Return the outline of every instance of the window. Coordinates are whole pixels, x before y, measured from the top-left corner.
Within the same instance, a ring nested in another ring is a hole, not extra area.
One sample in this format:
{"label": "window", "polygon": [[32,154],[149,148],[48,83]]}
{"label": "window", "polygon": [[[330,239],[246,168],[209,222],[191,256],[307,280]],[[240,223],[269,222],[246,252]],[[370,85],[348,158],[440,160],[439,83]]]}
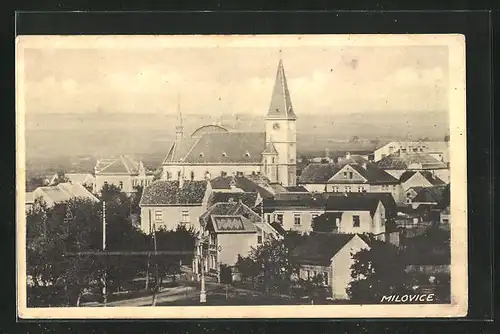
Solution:
{"label": "window", "polygon": [[181,222],[184,223],[189,223],[190,221],[189,211],[187,210],[183,210],[181,214]]}
{"label": "window", "polygon": [[386,156],[386,154],[382,154],[382,158],[385,158]]}
{"label": "window", "polygon": [[313,213],[311,216],[312,220],[316,219],[319,215],[318,213]]}
{"label": "window", "polygon": [[228,156],[227,155],[226,152],[223,152],[222,155],[224,157]]}
{"label": "window", "polygon": [[246,157],[250,157],[250,153],[248,152],[246,152],[245,155]]}
{"label": "window", "polygon": [[347,172],[343,172],[344,178],[347,178]]}
{"label": "window", "polygon": [[363,192],[364,188],[362,186],[358,186],[358,192]]}
{"label": "window", "polygon": [[267,223],[270,224],[271,222],[271,215],[268,214],[266,218]]}
{"label": "window", "polygon": [[163,216],[162,211],[155,211],[155,222],[162,222],[162,220]]}
{"label": "window", "polygon": [[360,219],[359,215],[354,215],[353,218],[353,227],[360,227]]}
{"label": "window", "polygon": [[172,176],[171,177],[171,172],[167,171],[166,175],[167,173],[167,180],[170,180]]}
{"label": "window", "polygon": [[142,188],[144,185],[144,181],[142,180],[140,182]]}
{"label": "window", "polygon": [[276,221],[281,225],[283,225],[283,214],[276,214]]}
{"label": "window", "polygon": [[273,156],[272,158],[272,162],[274,165],[275,161],[275,158]]}
{"label": "window", "polygon": [[257,242],[258,244],[262,244],[262,237],[263,236],[259,235],[257,237]]}
{"label": "window", "polygon": [[294,225],[300,225],[301,223],[301,215],[299,214],[294,214]]}
{"label": "window", "polygon": [[194,179],[194,171],[191,171],[191,176],[190,174],[191,178],[191,181],[195,180]]}
{"label": "window", "polygon": [[339,192],[339,190],[338,186],[333,186],[333,192]]}
{"label": "window", "polygon": [[401,149],[401,153],[406,153],[407,150],[405,149]]}
{"label": "window", "polygon": [[325,272],[323,273],[324,283],[326,285],[330,284],[329,283],[328,278],[329,280],[328,273],[329,272]]}
{"label": "window", "polygon": [[108,186],[109,185],[107,181],[105,181],[104,184],[104,186]]}
{"label": "window", "polygon": [[418,148],[414,148],[413,151],[414,152],[418,152]]}
{"label": "window", "polygon": [[443,224],[449,224],[449,219],[443,218],[442,221]]}
{"label": "window", "polygon": [[349,179],[352,179],[353,177],[353,173],[351,170],[349,173]]}
{"label": "window", "polygon": [[308,269],[306,272],[307,276],[307,279],[310,279],[311,277],[311,273]]}
{"label": "window", "polygon": [[351,192],[351,186],[346,186],[345,188],[345,192]]}

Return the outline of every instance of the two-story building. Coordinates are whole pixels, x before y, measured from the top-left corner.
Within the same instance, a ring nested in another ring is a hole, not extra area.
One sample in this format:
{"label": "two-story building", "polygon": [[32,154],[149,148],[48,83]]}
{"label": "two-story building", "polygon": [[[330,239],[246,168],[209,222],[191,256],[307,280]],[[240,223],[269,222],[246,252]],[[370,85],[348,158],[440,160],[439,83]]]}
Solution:
{"label": "two-story building", "polygon": [[381,169],[376,165],[359,156],[355,156],[348,154],[344,158],[340,158],[335,164],[310,164],[302,173],[299,183],[312,192],[331,192],[335,193],[368,192],[384,192],[392,194],[396,202],[404,202],[404,196],[400,187],[399,180]]}
{"label": "two-story building", "polygon": [[354,233],[355,234],[372,234],[379,237],[380,239],[385,240],[385,234],[386,230],[385,225],[387,218],[386,209],[381,199],[374,196],[365,196],[361,195],[355,196],[350,196],[347,194],[343,196],[331,196],[326,200],[325,211],[328,213],[333,212],[340,213],[337,224],[337,232],[344,234]]}
{"label": "two-story building", "polygon": [[123,192],[129,194],[135,192],[135,187],[138,186],[145,187],[149,185],[153,182],[154,176],[153,172],[146,169],[141,161],[137,161],[127,155],[123,155],[117,158],[107,159],[102,159],[98,160],[94,168],[95,182],[95,187],[94,192],[99,192],[105,184],[112,184],[118,187]]}
{"label": "two-story building", "polygon": [[141,227],[142,231],[149,234],[155,229],[164,228],[168,230],[176,229],[177,225],[182,225],[188,228],[192,227],[196,230],[200,230],[199,222],[199,218],[206,210],[209,197],[211,193],[210,183],[206,181],[185,181],[181,179],[181,181],[175,181],[157,180],[148,186],[144,188],[142,196],[139,205],[141,209]]}
{"label": "two-story building", "polygon": [[[268,238],[281,238],[280,234],[268,224],[262,220],[261,216],[249,207],[240,201],[222,202],[216,203],[210,207],[200,216],[199,221],[204,237],[204,251],[205,267],[208,271],[212,270],[217,271],[220,264],[234,266],[239,256],[245,257],[249,255],[251,249],[263,244]],[[197,264],[195,260],[195,272],[197,269]]]}
{"label": "two-story building", "polygon": [[368,238],[361,235],[349,234],[315,233],[306,237],[306,240],[293,250],[292,255],[300,265],[299,276],[302,280],[312,279],[320,274],[324,281],[324,285],[331,289],[331,298],[344,300],[349,298],[347,293],[347,289],[352,279],[351,275],[352,271],[351,267],[353,263],[352,255],[363,249],[370,249]]}
{"label": "two-story building", "polygon": [[445,164],[449,162],[449,143],[442,141],[392,141],[376,149],[373,154],[375,163],[388,156],[397,152],[401,154],[406,154],[423,153],[428,154],[437,160],[445,163]]}
{"label": "two-story building", "polygon": [[324,198],[321,194],[301,193],[293,193],[282,193],[276,194],[274,198],[264,199],[263,206],[264,221],[270,224],[275,222],[281,226],[286,231],[296,231],[302,233],[309,233],[312,229],[312,222],[314,218],[325,212],[325,205]]}

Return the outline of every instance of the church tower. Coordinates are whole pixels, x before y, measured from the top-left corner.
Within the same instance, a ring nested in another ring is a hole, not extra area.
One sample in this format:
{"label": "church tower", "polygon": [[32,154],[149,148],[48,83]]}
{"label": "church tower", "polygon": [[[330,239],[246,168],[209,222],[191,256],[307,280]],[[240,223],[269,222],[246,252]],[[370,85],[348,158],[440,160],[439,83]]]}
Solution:
{"label": "church tower", "polygon": [[177,113],[178,113],[176,129],[176,134],[175,138],[176,142],[179,142],[183,137],[183,125],[182,114],[180,108],[180,99],[178,94]]}
{"label": "church tower", "polygon": [[[276,77],[271,99],[270,105],[266,119],[266,154],[263,158],[267,156],[270,161],[263,161],[271,165],[275,166],[275,172],[268,176],[271,181],[278,182],[285,186],[292,186],[296,185],[296,122],[297,118],[293,109],[289,92],[282,60],[280,59],[278,66]],[[269,155],[271,146],[277,155]]]}

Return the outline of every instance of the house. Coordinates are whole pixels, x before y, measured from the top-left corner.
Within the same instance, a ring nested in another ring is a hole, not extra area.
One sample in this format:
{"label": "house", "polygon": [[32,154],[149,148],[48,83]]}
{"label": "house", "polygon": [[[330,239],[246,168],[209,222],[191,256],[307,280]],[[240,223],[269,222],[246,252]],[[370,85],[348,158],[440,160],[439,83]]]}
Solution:
{"label": "house", "polygon": [[185,136],[179,108],[179,120],[176,129],[176,139],[167,154],[162,164],[163,169],[162,178],[166,180],[178,180],[182,178],[188,180],[203,180],[222,173],[229,175],[234,175],[238,172],[245,174],[260,173],[264,175],[272,182],[277,182],[287,186],[292,186],[296,184],[296,122],[297,118],[291,100],[282,60],[280,60],[278,66],[274,85],[264,125],[265,132],[241,132],[231,131],[219,125],[205,125],[195,131],[189,136]]}
{"label": "house", "polygon": [[381,169],[376,165],[359,156],[351,155],[349,153],[344,157],[340,158],[335,164],[311,164],[303,171],[299,180],[299,184],[302,185],[311,192],[378,192],[384,192],[391,193],[397,202],[403,202],[403,197],[399,180]]}
{"label": "house", "polygon": [[344,196],[331,196],[326,200],[325,211],[328,213],[333,212],[342,213],[338,219],[337,224],[338,233],[354,233],[358,234],[369,233],[384,239],[386,230],[385,225],[387,219],[386,210],[381,199],[375,196],[369,196],[345,194]]}
{"label": "house", "polygon": [[233,266],[236,262],[239,255],[244,257],[248,255],[252,248],[256,248],[270,238],[280,238],[281,236],[274,228],[262,220],[261,216],[259,215],[241,201],[234,202],[220,202],[215,204],[210,207],[200,216],[199,221],[202,230],[205,237],[204,244],[206,248],[205,257],[205,267],[209,270],[218,270],[219,264],[223,264]]}
{"label": "house", "polygon": [[416,196],[412,199],[411,204],[411,208],[415,209],[421,206],[426,207],[432,208],[438,205],[443,199],[444,194],[446,189],[446,185],[438,185],[440,186],[426,187],[421,189]]}
{"label": "house", "polygon": [[34,203],[34,199],[33,192],[26,192],[25,195],[25,211],[28,212],[33,208]]}
{"label": "house", "polygon": [[196,230],[200,230],[199,222],[199,218],[206,210],[209,197],[211,193],[210,183],[206,181],[176,181],[156,180],[144,189],[139,205],[141,209],[141,230],[146,233],[151,233],[154,229],[164,228],[170,230],[175,229],[179,224],[188,228],[192,227]]}
{"label": "house", "polygon": [[399,180],[403,191],[407,191],[409,188],[418,187],[430,187],[434,186],[445,185],[445,182],[439,178],[436,174],[431,171],[406,171],[400,176]]}
{"label": "house", "polygon": [[387,156],[376,162],[377,166],[398,179],[407,171],[423,171],[430,172],[446,183],[450,181],[450,173],[448,164],[438,160],[428,153],[412,153],[402,154],[398,151]]}
{"label": "house", "polygon": [[234,175],[228,175],[225,173],[221,173],[221,175],[210,180],[212,190],[215,192],[229,192],[233,193],[240,192],[254,193],[258,194],[259,201],[263,198],[268,198],[273,197],[274,191],[270,184],[268,179],[262,175],[257,173],[245,175],[241,172],[238,172]]}
{"label": "house", "polygon": [[439,211],[439,219],[440,223],[439,225],[441,228],[449,230],[450,228],[450,221],[451,217],[450,206],[450,201],[451,197],[450,190],[450,184],[447,184],[443,192],[441,200],[437,205],[435,209]]}
{"label": "house", "polygon": [[153,182],[154,175],[153,172],[146,169],[141,161],[137,161],[127,155],[123,155],[117,158],[107,159],[102,159],[98,160],[94,168],[95,182],[95,192],[99,192],[105,184],[116,185],[120,190],[128,194],[135,192],[134,188],[138,186],[145,187],[149,185]]}
{"label": "house", "polygon": [[70,183],[75,184],[79,184],[87,188],[88,189],[94,189],[95,187],[95,178],[92,174],[86,173],[65,173],[65,177],[69,180]]}
{"label": "house", "polygon": [[83,186],[78,184],[64,183],[59,183],[58,185],[52,186],[37,187],[31,194],[26,196],[26,200],[33,202],[31,203],[26,203],[32,205],[37,199],[41,199],[46,203],[47,207],[51,207],[58,203],[59,203],[79,198],[96,202],[100,201]]}
{"label": "house", "polygon": [[299,278],[306,280],[321,274],[324,280],[324,285],[330,287],[333,299],[349,299],[347,292],[347,288],[352,280],[351,275],[352,271],[351,267],[353,263],[352,255],[363,249],[369,249],[368,239],[362,236],[354,234],[313,233],[306,237],[306,239],[292,251],[292,256],[296,259],[300,266],[299,271]]}
{"label": "house", "polygon": [[263,199],[263,207],[264,221],[270,224],[275,222],[282,226],[285,231],[296,231],[302,233],[309,233],[312,229],[312,222],[314,218],[324,213],[324,199],[321,194],[301,193],[278,193],[272,198]]}
{"label": "house", "polygon": [[445,164],[449,162],[449,143],[442,141],[393,141],[382,146],[376,149],[373,154],[375,163],[388,156],[397,152],[403,154],[425,153],[431,156],[437,160],[445,163]]}

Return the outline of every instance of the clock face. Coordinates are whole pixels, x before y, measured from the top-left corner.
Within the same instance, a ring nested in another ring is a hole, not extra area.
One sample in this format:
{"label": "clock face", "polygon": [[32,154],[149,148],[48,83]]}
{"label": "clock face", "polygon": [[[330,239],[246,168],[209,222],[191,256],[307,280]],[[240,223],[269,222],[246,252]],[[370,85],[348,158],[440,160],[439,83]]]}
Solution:
{"label": "clock face", "polygon": [[273,125],[273,129],[278,130],[280,127],[279,123],[274,123]]}

